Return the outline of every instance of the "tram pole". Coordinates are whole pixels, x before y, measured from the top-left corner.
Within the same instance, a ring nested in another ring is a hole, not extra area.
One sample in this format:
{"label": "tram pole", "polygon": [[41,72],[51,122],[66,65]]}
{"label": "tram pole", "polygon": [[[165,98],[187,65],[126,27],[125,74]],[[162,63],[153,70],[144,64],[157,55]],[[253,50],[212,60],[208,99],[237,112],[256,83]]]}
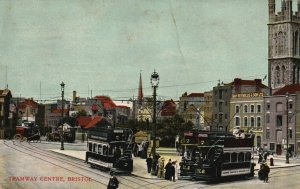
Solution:
{"label": "tram pole", "polygon": [[287,93],[286,96],[286,163],[289,164],[289,110],[288,112],[289,106],[289,93]]}
{"label": "tram pole", "polygon": [[64,89],[65,85],[63,81],[60,85],[61,85],[61,93],[62,97],[61,106],[62,104],[61,113],[62,120],[61,123],[61,150],[64,150],[64,132],[63,128],[64,129],[63,125],[64,113]]}

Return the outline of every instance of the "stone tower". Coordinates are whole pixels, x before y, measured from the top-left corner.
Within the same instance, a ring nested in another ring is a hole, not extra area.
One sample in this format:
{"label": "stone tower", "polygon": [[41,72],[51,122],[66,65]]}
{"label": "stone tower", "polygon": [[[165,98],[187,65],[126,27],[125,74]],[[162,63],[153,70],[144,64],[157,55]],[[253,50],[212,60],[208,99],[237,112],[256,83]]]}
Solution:
{"label": "stone tower", "polygon": [[275,91],[280,88],[286,85],[292,84],[299,83],[300,71],[300,0],[298,0],[298,5],[297,12],[293,13],[292,4],[292,0],[281,0],[281,11],[277,13],[275,11],[275,7],[276,5],[275,0],[269,0],[269,13],[268,36],[268,82],[269,87]]}

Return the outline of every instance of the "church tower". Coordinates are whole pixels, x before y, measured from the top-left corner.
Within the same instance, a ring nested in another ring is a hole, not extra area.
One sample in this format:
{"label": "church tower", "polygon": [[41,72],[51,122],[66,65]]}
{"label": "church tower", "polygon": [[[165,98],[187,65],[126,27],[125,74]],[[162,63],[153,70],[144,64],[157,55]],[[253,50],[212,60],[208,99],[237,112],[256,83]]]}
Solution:
{"label": "church tower", "polygon": [[143,102],[143,97],[144,99],[143,94],[142,79],[141,72],[140,74],[139,85],[138,93],[138,97],[137,101],[138,99],[138,104],[141,106]]}
{"label": "church tower", "polygon": [[277,13],[275,11],[275,7],[276,5],[275,0],[269,0],[269,12],[268,35],[268,82],[269,87],[275,91],[283,86],[292,84],[299,83],[300,73],[300,0],[298,0],[298,7],[297,12],[293,13],[292,4],[292,0],[281,0],[281,11]]}

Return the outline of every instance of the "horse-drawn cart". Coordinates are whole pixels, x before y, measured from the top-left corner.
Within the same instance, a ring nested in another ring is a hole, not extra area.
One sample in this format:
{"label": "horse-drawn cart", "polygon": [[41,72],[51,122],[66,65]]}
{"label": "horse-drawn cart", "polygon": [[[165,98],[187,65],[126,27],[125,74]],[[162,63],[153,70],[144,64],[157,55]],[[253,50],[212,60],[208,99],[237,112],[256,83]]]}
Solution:
{"label": "horse-drawn cart", "polygon": [[19,142],[25,141],[29,141],[27,142],[34,141],[41,141],[40,138],[39,132],[34,131],[34,130],[29,127],[19,126],[17,126],[16,129],[16,133],[13,138],[16,141],[21,141]]}

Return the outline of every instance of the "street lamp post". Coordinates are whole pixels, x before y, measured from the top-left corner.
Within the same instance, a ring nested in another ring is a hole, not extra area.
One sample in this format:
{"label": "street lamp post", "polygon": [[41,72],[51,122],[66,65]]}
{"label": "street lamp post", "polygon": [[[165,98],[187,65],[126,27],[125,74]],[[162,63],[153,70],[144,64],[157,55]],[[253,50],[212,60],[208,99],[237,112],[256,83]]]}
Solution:
{"label": "street lamp post", "polygon": [[290,102],[289,98],[289,94],[287,92],[286,97],[286,163],[289,164],[289,100]]}
{"label": "street lamp post", "polygon": [[151,83],[153,90],[153,139],[154,137],[153,142],[153,150],[152,148],[153,157],[155,157],[156,151],[156,132],[157,128],[156,123],[156,88],[158,87],[159,81],[159,77],[158,73],[154,70],[154,71],[151,76]]}
{"label": "street lamp post", "polygon": [[65,85],[63,81],[60,85],[61,85],[61,93],[62,97],[61,106],[62,104],[61,113],[62,120],[61,123],[62,123],[61,128],[61,150],[64,150],[64,135],[63,126],[64,110],[64,89]]}

